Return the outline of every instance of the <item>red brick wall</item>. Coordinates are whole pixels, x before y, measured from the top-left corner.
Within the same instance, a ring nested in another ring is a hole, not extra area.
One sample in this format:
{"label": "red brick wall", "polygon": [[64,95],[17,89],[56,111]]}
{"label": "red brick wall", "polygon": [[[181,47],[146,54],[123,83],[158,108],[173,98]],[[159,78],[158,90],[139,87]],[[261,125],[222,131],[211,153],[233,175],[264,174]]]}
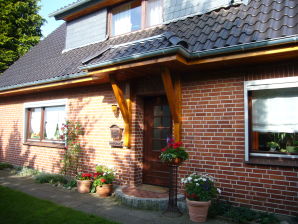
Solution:
{"label": "red brick wall", "polygon": [[298,172],[297,168],[289,167],[258,165],[249,165],[244,163],[245,142],[244,133],[244,95],[243,85],[245,80],[272,78],[291,76],[298,76],[297,67],[285,65],[279,66],[262,67],[257,68],[252,71],[227,73],[223,72],[211,75],[203,80],[199,80],[196,78],[190,79],[183,84],[182,96],[183,108],[182,140],[190,154],[189,160],[184,163],[180,170],[179,178],[183,177],[187,174],[194,172],[204,172],[213,175],[217,180],[222,191],[222,199],[230,201],[237,205],[250,207],[254,209],[290,215],[297,215],[298,207]]}
{"label": "red brick wall", "polygon": [[[244,163],[244,111],[243,84],[245,80],[250,80],[279,77],[297,76],[297,66],[277,65],[275,66],[254,68],[254,70],[242,72],[238,71],[222,72],[211,74],[204,74],[204,79],[199,73],[189,77],[183,75],[182,90],[183,111],[182,140],[187,150],[190,154],[190,158],[179,170],[179,179],[193,172],[206,172],[215,176],[222,191],[222,198],[230,201],[237,205],[248,206],[256,209],[297,216],[298,168],[276,166],[250,165]],[[131,149],[121,148],[111,148],[109,144],[110,138],[110,132],[109,127],[114,124],[124,127],[121,115],[116,119],[110,106],[117,103],[109,85],[100,85],[27,95],[0,99],[0,161],[5,161],[16,165],[29,166],[48,172],[59,172],[63,149],[29,146],[23,145],[23,118],[24,114],[23,103],[28,102],[55,99],[68,98],[68,119],[80,121],[86,129],[81,141],[84,150],[81,161],[82,171],[93,171],[96,163],[113,164],[118,171],[118,179],[120,184],[137,184],[142,182],[143,138],[143,101],[141,96],[133,96],[132,143]]]}
{"label": "red brick wall", "polygon": [[[111,140],[110,133],[110,126],[115,124],[123,128],[124,126],[121,114],[117,119],[114,115],[111,109],[111,104],[117,104],[112,91],[109,85],[102,85],[100,86],[86,87],[50,92],[14,97],[7,99],[1,99],[0,107],[0,111],[2,115],[0,119],[0,161],[4,161],[21,166],[29,166],[47,172],[52,172],[56,173],[60,171],[61,165],[60,161],[63,157],[64,149],[42,147],[23,145],[23,121],[24,111],[23,104],[29,102],[56,99],[68,98],[67,112],[69,120],[80,121],[85,129],[85,133],[81,140],[83,150],[80,162],[82,171],[94,171],[96,163],[114,165],[118,172],[118,177],[122,184],[132,184],[136,182],[140,183],[141,177],[141,160],[136,158],[141,156],[141,152],[140,143],[132,144],[131,149],[123,148],[111,148],[109,144]],[[140,134],[137,128],[133,128],[133,137]],[[136,108],[136,104],[133,104],[133,112]],[[139,116],[134,112],[134,116]]]}

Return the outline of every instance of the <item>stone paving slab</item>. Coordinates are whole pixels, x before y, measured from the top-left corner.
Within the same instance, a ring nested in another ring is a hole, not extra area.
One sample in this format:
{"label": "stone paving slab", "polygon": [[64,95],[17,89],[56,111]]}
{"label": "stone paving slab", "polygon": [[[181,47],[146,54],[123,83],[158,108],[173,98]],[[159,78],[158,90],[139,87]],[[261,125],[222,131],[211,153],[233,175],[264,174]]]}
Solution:
{"label": "stone paving slab", "polygon": [[[171,218],[163,216],[161,212],[136,209],[131,208],[121,205],[113,198],[101,198],[94,194],[81,194],[77,192],[53,186],[49,184],[41,184],[35,183],[33,179],[28,177],[20,177],[11,175],[8,171],[0,171],[0,185],[24,192],[35,197],[51,201],[58,204],[88,213],[96,215],[124,224],[193,224],[195,223],[190,221],[187,214],[177,218]],[[230,222],[216,219],[206,221],[206,224],[230,224]]]}

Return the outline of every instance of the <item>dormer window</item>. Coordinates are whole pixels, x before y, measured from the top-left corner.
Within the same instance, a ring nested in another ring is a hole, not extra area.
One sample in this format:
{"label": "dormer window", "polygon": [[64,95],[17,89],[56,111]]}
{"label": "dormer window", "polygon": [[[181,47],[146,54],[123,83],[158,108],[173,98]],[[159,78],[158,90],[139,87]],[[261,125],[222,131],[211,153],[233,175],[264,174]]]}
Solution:
{"label": "dormer window", "polygon": [[152,26],[157,25],[162,23],[162,0],[138,0],[123,4],[112,9],[110,19],[110,35],[115,36],[135,31],[143,29]]}

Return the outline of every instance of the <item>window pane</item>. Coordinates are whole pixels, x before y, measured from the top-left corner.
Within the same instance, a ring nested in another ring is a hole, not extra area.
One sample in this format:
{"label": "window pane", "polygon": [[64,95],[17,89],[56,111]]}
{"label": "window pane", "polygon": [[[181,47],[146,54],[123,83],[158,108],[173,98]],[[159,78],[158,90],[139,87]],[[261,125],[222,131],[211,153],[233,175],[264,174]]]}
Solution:
{"label": "window pane", "polygon": [[61,106],[57,107],[49,107],[45,108],[44,129],[44,138],[48,140],[60,140],[61,130],[62,124],[65,123],[65,108],[64,106]]}
{"label": "window pane", "polygon": [[30,126],[29,135],[28,137],[32,139],[40,139],[40,134],[41,116],[41,108],[33,108],[29,111],[31,111],[31,114],[30,121],[28,122]]}
{"label": "window pane", "polygon": [[162,4],[161,0],[149,0],[147,4],[146,13],[147,16],[146,21],[146,25],[147,27],[157,25],[162,23]]}
{"label": "window pane", "polygon": [[166,138],[171,137],[171,129],[169,128],[164,128],[166,129],[162,129],[162,139],[168,139]]}
{"label": "window pane", "polygon": [[141,28],[141,1],[136,1],[132,3],[125,4],[114,9],[112,13],[112,35],[118,35],[126,33],[133,31],[138,30]]}
{"label": "window pane", "polygon": [[162,141],[158,140],[153,140],[153,146],[152,150],[155,151],[160,151],[162,148]]}
{"label": "window pane", "polygon": [[253,131],[264,132],[286,132],[291,133],[298,132],[298,115],[297,117],[298,109],[298,93],[297,88],[290,88],[288,89],[260,90],[253,92],[252,107],[252,115]]}

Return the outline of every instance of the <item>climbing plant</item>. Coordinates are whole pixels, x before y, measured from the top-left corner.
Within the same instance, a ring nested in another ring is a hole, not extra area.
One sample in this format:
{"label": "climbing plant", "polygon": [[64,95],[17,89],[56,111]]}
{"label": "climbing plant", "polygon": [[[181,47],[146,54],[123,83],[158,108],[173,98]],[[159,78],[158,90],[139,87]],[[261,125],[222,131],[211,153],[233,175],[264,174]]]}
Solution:
{"label": "climbing plant", "polygon": [[84,131],[82,125],[78,122],[67,121],[62,127],[62,134],[60,138],[65,141],[66,146],[65,149],[64,157],[61,162],[62,162],[62,168],[61,172],[65,175],[71,175],[69,176],[77,175],[79,166],[79,157],[81,150],[81,145],[79,141],[79,137],[84,134]]}

